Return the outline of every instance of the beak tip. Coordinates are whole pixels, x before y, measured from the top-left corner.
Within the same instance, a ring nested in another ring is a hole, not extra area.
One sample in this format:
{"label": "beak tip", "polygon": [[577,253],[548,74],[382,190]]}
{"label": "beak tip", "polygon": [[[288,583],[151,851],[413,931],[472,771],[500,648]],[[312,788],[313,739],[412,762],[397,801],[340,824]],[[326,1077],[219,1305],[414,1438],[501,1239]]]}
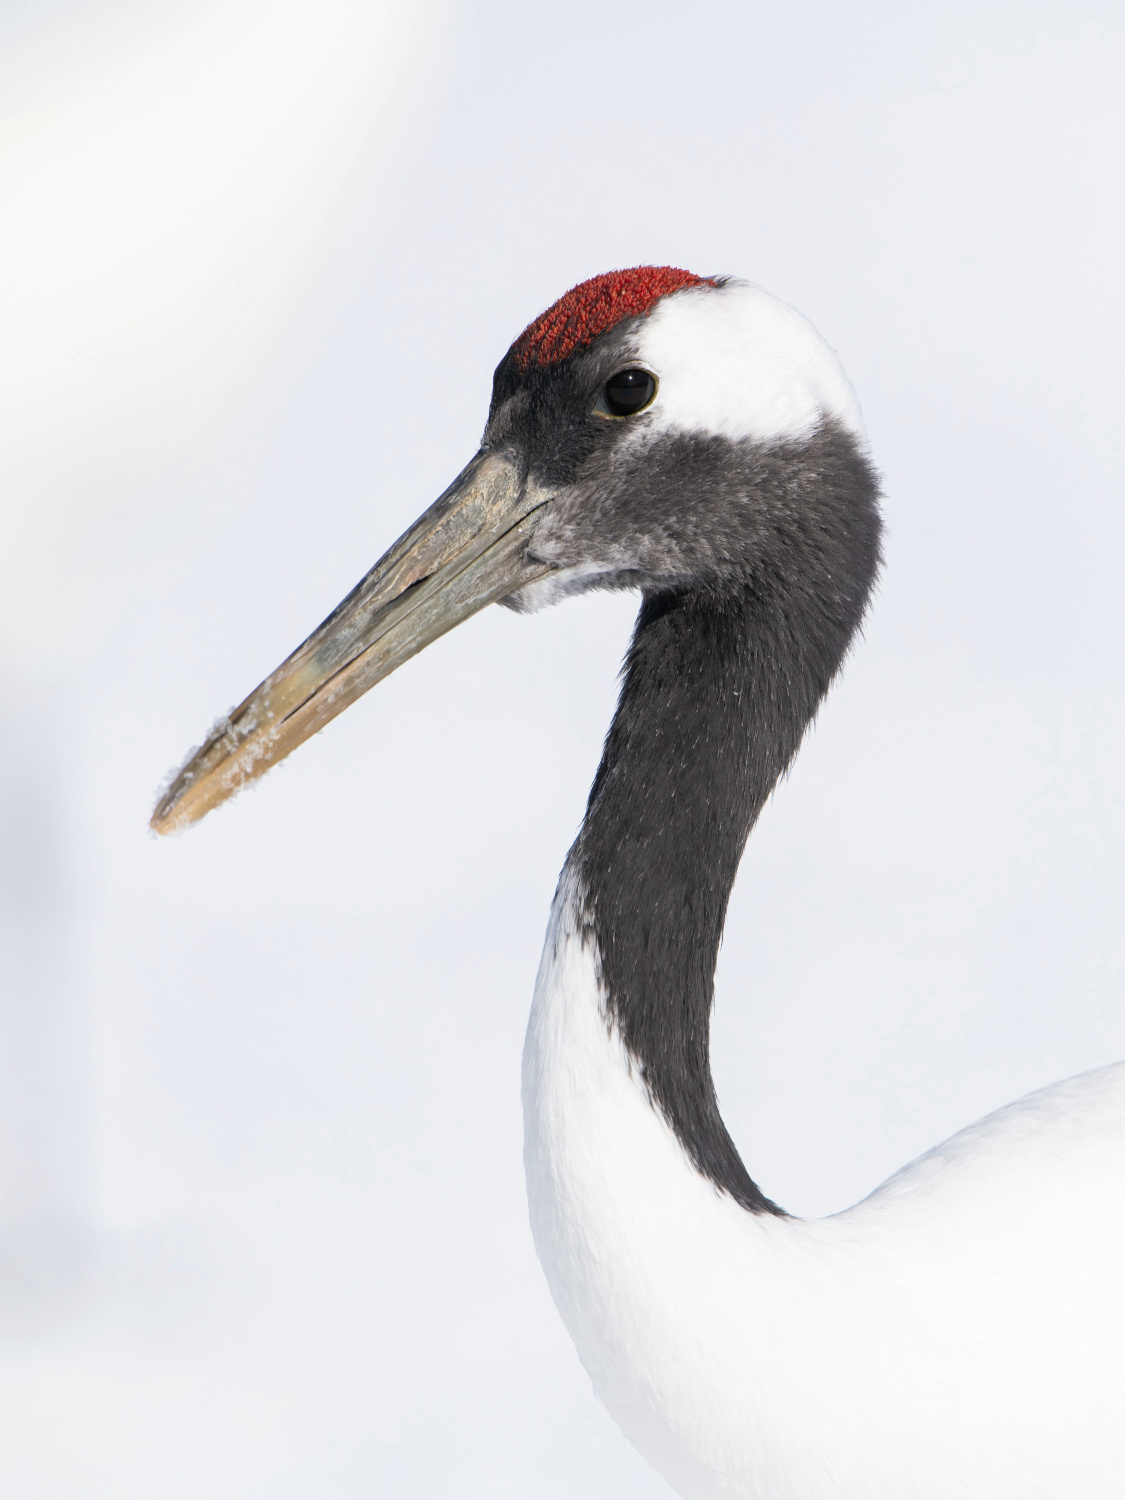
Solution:
{"label": "beak tip", "polygon": [[174,803],[169,803],[168,798],[162,797],[154,809],[148,822],[148,828],[153,834],[163,837],[175,832],[180,827],[180,820],[174,816]]}

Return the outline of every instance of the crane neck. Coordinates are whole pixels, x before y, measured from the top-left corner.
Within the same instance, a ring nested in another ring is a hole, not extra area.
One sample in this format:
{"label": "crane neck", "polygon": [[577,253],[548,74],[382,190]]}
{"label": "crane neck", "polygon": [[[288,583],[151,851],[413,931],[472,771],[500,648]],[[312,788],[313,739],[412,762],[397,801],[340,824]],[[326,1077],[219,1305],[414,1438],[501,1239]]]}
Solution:
{"label": "crane neck", "polygon": [[650,1093],[699,1171],[751,1212],[781,1213],[748,1174],[719,1112],[708,1056],[715,967],[731,890],[748,836],[770,792],[791,761],[848,648],[864,609],[879,559],[874,475],[867,497],[872,526],[846,529],[842,556],[828,548],[819,561],[827,579],[811,578],[816,560],[803,556],[799,570],[765,564],[735,588],[653,593],[644,597],[626,662],[622,689],[580,833],[567,862],[583,902],[582,919],[595,941],[607,1018],[617,1028]]}

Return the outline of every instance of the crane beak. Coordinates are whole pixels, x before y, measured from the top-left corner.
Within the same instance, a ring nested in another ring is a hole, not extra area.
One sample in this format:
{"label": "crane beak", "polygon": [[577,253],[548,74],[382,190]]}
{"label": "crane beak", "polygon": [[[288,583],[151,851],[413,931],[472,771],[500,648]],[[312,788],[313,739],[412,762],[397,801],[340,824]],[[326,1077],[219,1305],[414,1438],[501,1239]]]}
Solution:
{"label": "crane beak", "polygon": [[471,615],[552,571],[551,567],[528,559],[528,543],[552,494],[524,476],[511,455],[482,451],[307,640],[213,731],[201,749],[192,753],[157,805],[149,826],[160,835],[187,827],[278,762],[406,660]]}

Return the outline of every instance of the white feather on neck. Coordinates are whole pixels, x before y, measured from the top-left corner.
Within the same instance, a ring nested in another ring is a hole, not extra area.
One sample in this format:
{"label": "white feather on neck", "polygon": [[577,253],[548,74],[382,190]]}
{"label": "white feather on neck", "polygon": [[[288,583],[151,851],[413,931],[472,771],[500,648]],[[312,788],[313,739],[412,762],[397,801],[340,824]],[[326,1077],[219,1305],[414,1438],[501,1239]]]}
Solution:
{"label": "white feather on neck", "polygon": [[[878,1500],[1119,1496],[1125,1464],[1125,1423],[1112,1420],[1121,1382],[1092,1351],[1112,1349],[1107,1320],[1125,1337],[1125,1297],[1106,1303],[1106,1290],[1125,1281],[1114,1267],[1125,1219],[1125,1187],[1110,1204],[1093,1196],[1125,1143],[1125,1066],[1103,1069],[1028,1097],[963,1132],[906,1168],[854,1209],[815,1223],[747,1213],[699,1173],[658,1111],[606,1013],[595,941],[580,921],[581,897],[573,875],[565,871],[551,915],[524,1051],[525,1161],[533,1235],[553,1296],[601,1399],[638,1450],[689,1500],[736,1496],[775,1500]],[[1105,1434],[1121,1431],[1118,1449],[1107,1454]]]}

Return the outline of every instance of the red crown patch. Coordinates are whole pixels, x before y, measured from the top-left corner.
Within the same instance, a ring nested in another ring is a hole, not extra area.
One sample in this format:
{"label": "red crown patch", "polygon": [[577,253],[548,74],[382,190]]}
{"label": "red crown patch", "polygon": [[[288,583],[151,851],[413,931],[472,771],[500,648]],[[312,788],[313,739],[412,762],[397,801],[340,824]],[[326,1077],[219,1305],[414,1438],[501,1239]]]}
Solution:
{"label": "red crown patch", "polygon": [[565,360],[624,319],[644,315],[663,297],[688,286],[717,284],[714,280],[672,267],[645,266],[601,274],[575,286],[532,322],[512,345],[512,353],[521,374],[533,366],[542,368]]}

